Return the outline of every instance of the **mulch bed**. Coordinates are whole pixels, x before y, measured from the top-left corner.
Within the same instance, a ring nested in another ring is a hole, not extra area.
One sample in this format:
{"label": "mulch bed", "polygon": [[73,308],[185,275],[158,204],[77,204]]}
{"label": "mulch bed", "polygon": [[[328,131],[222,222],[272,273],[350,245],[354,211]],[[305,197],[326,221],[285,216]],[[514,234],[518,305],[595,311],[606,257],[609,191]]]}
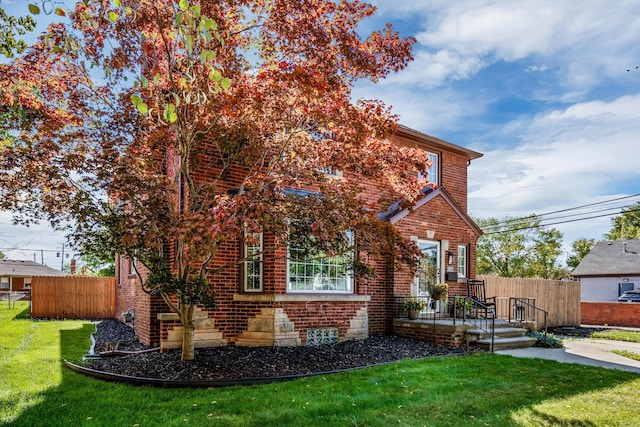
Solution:
{"label": "mulch bed", "polygon": [[563,337],[588,338],[590,338],[594,332],[607,331],[612,330],[612,328],[600,327],[552,327],[547,329],[547,332]]}
{"label": "mulch bed", "polygon": [[[285,347],[242,347],[230,346],[207,349],[197,349],[195,360],[187,362],[182,361],[180,351],[170,351],[162,353],[155,351],[129,355],[87,360],[85,366],[93,370],[141,378],[149,378],[176,381],[228,381],[289,376],[338,371],[408,359],[461,355],[477,351],[465,347],[453,348],[395,336],[373,336],[363,340],[353,340],[315,346]],[[117,349],[121,351],[137,351],[149,349],[136,339],[132,328],[114,319],[100,321],[96,327],[94,353],[98,354],[102,352]]]}

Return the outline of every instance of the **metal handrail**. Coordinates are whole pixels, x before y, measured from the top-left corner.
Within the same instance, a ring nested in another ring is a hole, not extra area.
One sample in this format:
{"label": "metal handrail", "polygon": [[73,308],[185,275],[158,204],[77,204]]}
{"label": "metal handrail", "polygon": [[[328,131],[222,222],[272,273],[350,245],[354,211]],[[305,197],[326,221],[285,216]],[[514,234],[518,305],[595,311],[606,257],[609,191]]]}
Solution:
{"label": "metal handrail", "polygon": [[[537,317],[535,313],[538,311],[542,312],[544,315],[544,336],[546,340],[547,334],[547,321],[548,311],[544,310],[529,302],[529,298],[519,297],[509,297],[509,306],[512,307],[520,306],[524,307],[525,306],[534,310],[534,315],[533,320],[537,322]],[[511,322],[511,311],[509,311],[509,322]]]}
{"label": "metal handrail", "polygon": [[[488,334],[491,338],[490,352],[494,352],[495,326],[496,313],[495,309],[471,297],[463,297],[465,300],[465,306],[467,301],[471,304],[473,312],[476,313],[475,318],[468,318],[469,322],[479,329]],[[485,317],[481,319],[477,314],[484,311]],[[463,314],[463,322],[467,322],[466,313],[466,309]],[[483,319],[483,321],[479,320]]]}
{"label": "metal handrail", "polygon": [[[409,296],[405,297],[397,296],[393,298],[394,304],[394,317],[404,317],[408,314],[404,309],[404,304],[405,298],[410,298],[422,301],[424,307],[419,313],[419,320],[424,321],[430,321],[434,322],[434,328],[436,320],[453,320],[454,325],[461,320],[465,323],[469,323],[487,334],[491,337],[491,350],[493,353],[494,343],[496,312],[493,307],[488,306],[467,296],[450,296],[447,301],[440,301],[439,304],[446,304],[447,310],[431,308],[438,303],[428,296]],[[468,311],[463,309],[462,316],[458,316],[458,309],[468,307],[472,313],[484,313],[484,317],[470,317]],[[461,308],[459,304],[462,298],[464,302]],[[452,313],[447,309],[453,307]]]}

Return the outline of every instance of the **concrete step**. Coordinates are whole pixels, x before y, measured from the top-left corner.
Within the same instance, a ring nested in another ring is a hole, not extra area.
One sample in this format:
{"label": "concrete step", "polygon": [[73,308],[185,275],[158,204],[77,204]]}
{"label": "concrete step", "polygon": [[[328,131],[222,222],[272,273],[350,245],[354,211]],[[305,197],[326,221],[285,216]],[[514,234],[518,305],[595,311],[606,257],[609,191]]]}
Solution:
{"label": "concrete step", "polygon": [[[526,329],[522,328],[506,327],[496,327],[494,330],[494,335],[496,338],[501,337],[501,338],[518,337],[524,336],[526,333]],[[490,334],[484,330],[478,329],[471,329],[466,331],[467,337],[468,342],[478,341],[477,340],[489,338]]]}
{"label": "concrete step", "polygon": [[[536,343],[537,339],[532,337],[524,336],[518,336],[514,337],[494,337],[493,348],[494,351],[501,350],[532,347]],[[491,349],[491,338],[483,338],[475,341],[475,345],[479,348],[488,351]]]}

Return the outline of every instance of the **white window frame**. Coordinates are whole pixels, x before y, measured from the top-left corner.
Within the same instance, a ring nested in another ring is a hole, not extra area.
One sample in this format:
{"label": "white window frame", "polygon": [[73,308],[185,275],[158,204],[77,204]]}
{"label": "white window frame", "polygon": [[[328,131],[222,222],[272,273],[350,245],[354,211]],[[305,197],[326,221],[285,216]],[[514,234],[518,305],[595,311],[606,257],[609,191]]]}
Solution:
{"label": "white window frame", "polygon": [[[441,242],[439,241],[423,239],[414,240],[422,252],[421,245],[427,245],[435,247],[436,251],[436,263],[434,264],[436,269],[434,278],[435,282],[434,284],[441,283],[442,281],[442,270],[441,265],[442,251]],[[419,273],[414,276],[413,283],[412,296],[429,296],[429,293],[425,291],[420,289],[420,271],[417,272]]]}
{"label": "white window frame", "polygon": [[[439,176],[440,155],[437,153],[426,151],[428,157],[432,162],[431,167],[426,171],[429,182],[434,183],[432,184],[440,185],[439,179],[440,175]],[[421,179],[425,177],[425,173],[419,173],[419,178]]]}
{"label": "white window frame", "polygon": [[458,245],[457,266],[457,272],[459,278],[467,278],[467,255],[468,249],[467,245]]}
{"label": "white window frame", "polygon": [[128,276],[136,276],[137,274],[137,258],[135,255],[134,257],[129,259],[128,270]]}
{"label": "white window frame", "polygon": [[324,175],[331,177],[342,178],[343,174],[342,170],[336,169],[331,166],[327,166],[319,169]]}
{"label": "white window frame", "polygon": [[[243,245],[243,258],[245,258],[243,265],[243,288],[244,292],[263,292],[263,281],[264,277],[263,272],[263,233],[254,233],[253,237],[258,240],[258,244],[255,246],[248,246],[246,238]],[[259,287],[249,287],[249,283],[254,284],[256,279],[257,279]],[[254,264],[258,264],[258,272],[255,274]],[[257,251],[258,256],[251,256],[256,253]]]}
{"label": "white window frame", "polygon": [[0,289],[9,289],[10,287],[10,282],[9,277],[1,277],[0,280]]}
{"label": "white window frame", "polygon": [[[311,260],[298,259],[291,253],[296,251],[289,245],[287,260],[287,293],[354,294],[354,278],[352,274],[354,251],[348,253],[340,256],[325,257],[319,256]],[[335,282],[339,279],[342,283],[342,286],[338,286]],[[305,273],[299,277],[297,272],[301,270]],[[296,276],[292,275],[292,270],[296,270]],[[352,233],[349,233],[350,238],[353,239]],[[301,285],[297,284],[301,281]]]}
{"label": "white window frame", "polygon": [[26,289],[31,289],[31,284],[32,278],[30,277],[25,277],[23,283],[23,287]]}

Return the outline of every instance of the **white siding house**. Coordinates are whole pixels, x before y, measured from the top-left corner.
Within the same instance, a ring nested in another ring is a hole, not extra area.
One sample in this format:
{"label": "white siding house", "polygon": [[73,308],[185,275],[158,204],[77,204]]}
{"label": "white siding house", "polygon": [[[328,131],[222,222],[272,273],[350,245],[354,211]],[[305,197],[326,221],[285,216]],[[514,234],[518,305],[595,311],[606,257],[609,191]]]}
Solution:
{"label": "white siding house", "polygon": [[625,290],[640,289],[640,240],[628,240],[626,241],[607,241],[597,242],[590,252],[574,270],[571,274],[580,280],[581,286],[581,298],[582,302],[616,301],[619,295]]}

